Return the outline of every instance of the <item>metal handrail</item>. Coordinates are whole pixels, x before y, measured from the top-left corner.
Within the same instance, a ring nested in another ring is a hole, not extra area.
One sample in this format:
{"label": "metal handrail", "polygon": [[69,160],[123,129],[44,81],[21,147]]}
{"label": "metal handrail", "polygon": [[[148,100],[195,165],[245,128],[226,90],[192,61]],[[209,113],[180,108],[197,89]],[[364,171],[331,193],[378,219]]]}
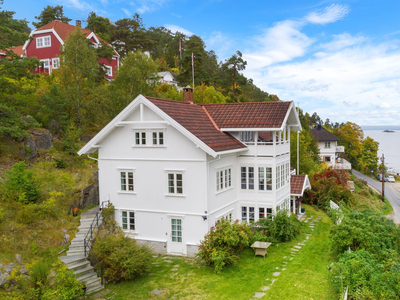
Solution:
{"label": "metal handrail", "polygon": [[100,269],[101,284],[103,285],[103,268],[102,266],[95,255],[92,250],[92,244],[91,242],[93,238],[93,226],[95,222],[96,229],[99,225],[99,221],[102,216],[103,208],[105,207],[104,203],[108,203],[109,205],[110,201],[108,199],[107,201],[103,201],[99,207],[99,210],[94,217],[91,225],[90,226],[88,231],[84,238],[84,256],[88,258],[92,263],[96,270]]}

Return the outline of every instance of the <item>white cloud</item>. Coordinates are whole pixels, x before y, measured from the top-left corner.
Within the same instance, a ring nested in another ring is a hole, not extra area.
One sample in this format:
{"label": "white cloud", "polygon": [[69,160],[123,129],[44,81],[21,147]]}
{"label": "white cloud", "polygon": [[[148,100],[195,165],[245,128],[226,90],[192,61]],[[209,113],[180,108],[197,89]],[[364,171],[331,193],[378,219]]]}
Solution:
{"label": "white cloud", "polygon": [[317,24],[326,24],[338,21],[348,14],[349,10],[347,6],[335,4],[333,4],[321,10],[312,12],[305,17],[305,20],[310,23]]}
{"label": "white cloud", "polygon": [[218,55],[218,59],[223,61],[227,58],[231,57],[234,53],[232,53],[232,39],[227,36],[226,36],[221,32],[217,31],[213,31],[215,32],[212,32],[211,36],[207,37],[204,39],[205,43],[206,44],[208,49],[211,49],[215,51]]}
{"label": "white cloud", "polygon": [[136,10],[141,14],[145,14],[143,13],[154,11],[160,9],[167,0],[138,0],[140,1],[136,1],[140,4],[140,7]]}
{"label": "white cloud", "polygon": [[105,7],[108,3],[108,0],[100,0],[100,1]]}
{"label": "white cloud", "polygon": [[186,35],[186,36],[190,36],[194,34],[190,31],[177,25],[169,24],[165,24],[164,27],[170,30],[174,33],[179,32],[180,32]]}
{"label": "white cloud", "polygon": [[391,107],[389,103],[385,102],[383,102],[378,106],[381,108],[390,108]]}
{"label": "white cloud", "polygon": [[133,14],[127,9],[123,8],[120,9],[129,17],[132,17]]}
{"label": "white cloud", "polygon": [[342,33],[344,34],[333,35],[333,40],[327,43],[320,45],[320,46],[323,50],[330,51],[335,51],[348,47],[360,44],[366,41],[367,39],[366,37],[360,36],[354,37],[347,33]]}
{"label": "white cloud", "polygon": [[[72,7],[81,10],[93,10],[93,7],[84,1],[78,0],[65,0],[61,2],[67,7]],[[60,2],[59,0],[58,2]]]}
{"label": "white cloud", "polygon": [[266,30],[262,36],[256,38],[256,45],[254,45],[257,51],[244,53],[244,57],[248,62],[248,69],[265,67],[276,63],[289,61],[293,59],[304,55],[308,46],[312,44],[313,40],[301,32],[300,32],[299,28],[301,28],[302,24],[298,22],[289,20],[278,23]]}

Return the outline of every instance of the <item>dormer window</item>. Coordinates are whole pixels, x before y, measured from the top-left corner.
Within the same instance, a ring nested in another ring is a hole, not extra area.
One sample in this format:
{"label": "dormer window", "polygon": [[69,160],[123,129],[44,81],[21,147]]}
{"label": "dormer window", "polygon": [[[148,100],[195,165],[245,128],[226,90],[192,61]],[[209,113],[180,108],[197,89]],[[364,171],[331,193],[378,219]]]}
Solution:
{"label": "dormer window", "polygon": [[240,141],[245,142],[254,142],[254,133],[250,131],[242,131],[244,132],[240,132]]}
{"label": "dormer window", "polygon": [[37,37],[36,40],[36,47],[38,48],[51,47],[51,36],[44,36],[42,37]]}

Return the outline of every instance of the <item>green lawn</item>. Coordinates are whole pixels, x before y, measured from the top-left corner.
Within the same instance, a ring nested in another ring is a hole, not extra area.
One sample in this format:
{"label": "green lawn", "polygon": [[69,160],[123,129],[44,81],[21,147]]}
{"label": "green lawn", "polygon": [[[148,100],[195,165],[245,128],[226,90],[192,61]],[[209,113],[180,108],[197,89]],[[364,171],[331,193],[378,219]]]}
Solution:
{"label": "green lawn", "polygon": [[[107,284],[106,288],[110,290],[108,297],[115,299],[150,299],[154,298],[165,299],[252,299],[256,292],[263,292],[262,288],[268,286],[269,290],[265,291],[265,296],[261,299],[337,299],[337,295],[333,292],[327,267],[333,260],[330,248],[329,229],[332,223],[328,216],[323,211],[317,211],[312,207],[305,205],[306,211],[306,216],[315,218],[322,216],[321,222],[316,223],[313,232],[307,223],[304,223],[304,233],[295,241],[273,245],[268,250],[268,255],[265,259],[259,256],[255,257],[252,249],[247,249],[243,251],[237,265],[231,266],[218,275],[210,268],[203,265],[198,265],[195,260],[182,257],[159,256],[155,257],[149,274],[141,278],[116,284]],[[292,251],[292,247],[304,241],[304,246],[298,251]],[[158,297],[150,292],[155,289],[164,290]],[[281,272],[279,276],[273,276],[273,272]],[[291,261],[292,253],[297,253]],[[307,234],[311,234],[308,240],[306,240]]]}

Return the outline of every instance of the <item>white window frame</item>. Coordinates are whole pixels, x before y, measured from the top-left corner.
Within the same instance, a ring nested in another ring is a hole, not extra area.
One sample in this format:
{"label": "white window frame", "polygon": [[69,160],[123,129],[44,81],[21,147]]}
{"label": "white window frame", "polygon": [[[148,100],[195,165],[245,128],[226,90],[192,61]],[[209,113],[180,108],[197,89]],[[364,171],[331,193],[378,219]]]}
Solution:
{"label": "white window frame", "polygon": [[[167,192],[166,196],[172,196],[185,197],[184,190],[184,173],[186,173],[182,170],[165,170],[165,171],[167,175]],[[180,187],[178,186],[179,182],[181,183]]]}
{"label": "white window frame", "polygon": [[259,220],[263,218],[267,218],[268,216],[272,216],[274,215],[273,210],[273,208],[271,207],[259,207],[259,216],[258,214]]}
{"label": "white window frame", "polygon": [[225,167],[223,168],[217,169],[216,174],[216,191],[217,193],[222,192],[228,190],[232,188],[232,168],[230,165],[229,167]]}
{"label": "white window frame", "polygon": [[241,206],[241,221],[244,222],[250,223],[251,221],[255,221],[255,207],[253,206]]}
{"label": "white window frame", "polygon": [[[273,179],[272,167],[265,166],[261,166],[259,167],[258,168],[258,190],[263,191],[272,191],[273,189],[273,184],[272,177]],[[271,177],[267,177],[267,174],[271,175],[269,176]]]}
{"label": "white window frame", "polygon": [[[183,241],[183,220],[180,218],[172,218],[171,221],[171,242],[176,243],[182,243]],[[176,221],[176,224],[172,224],[175,223],[172,221]],[[180,235],[177,233],[180,232]],[[174,229],[174,225],[176,226]],[[176,238],[176,240],[173,239]],[[175,231],[175,235],[174,233]]]}
{"label": "white window frame", "polygon": [[[42,48],[51,47],[51,36],[49,35],[47,36],[36,37],[36,48],[38,49]],[[45,42],[48,41],[48,43]]]}
{"label": "white window frame", "polygon": [[[119,170],[118,168],[119,180],[119,189],[118,193],[136,194],[135,185],[135,169],[130,169],[120,168]],[[132,175],[132,182],[130,185],[129,181],[130,177],[129,177],[131,173]],[[125,183],[122,182],[123,178],[125,179]],[[125,189],[123,189],[123,185],[125,185]],[[132,187],[132,189],[129,188]]]}
{"label": "white window frame", "polygon": [[216,225],[220,220],[224,219],[229,220],[232,224],[233,218],[233,209],[228,212],[221,215],[216,218]]}
{"label": "white window frame", "polygon": [[164,147],[165,145],[165,135],[164,131],[153,131],[151,132],[152,146],[159,146]]}
{"label": "white window frame", "polygon": [[254,132],[250,131],[241,131],[240,134],[240,141],[245,142],[254,142]]}
{"label": "white window frame", "polygon": [[[255,171],[254,173],[255,167],[253,166],[241,166],[240,169],[240,181],[241,179],[240,185],[242,190],[254,190],[255,186]],[[251,173],[250,167],[252,170],[252,172]],[[252,178],[250,175],[252,174]]]}
{"label": "white window frame", "polygon": [[279,166],[276,166],[276,189],[278,190],[281,186],[281,177],[280,179],[281,173],[281,165],[277,165]]}
{"label": "white window frame", "polygon": [[135,131],[134,134],[134,145],[137,146],[146,146],[147,144],[147,132],[145,131]]}
{"label": "white window frame", "polygon": [[112,77],[113,75],[113,73],[112,66],[105,65],[103,66],[106,73],[107,78],[108,77]]}
{"label": "white window frame", "polygon": [[60,59],[58,58],[52,58],[52,68],[55,69],[59,69],[60,67]]}
{"label": "white window frame", "polygon": [[326,142],[325,143],[325,148],[331,148],[330,141]]}
{"label": "white window frame", "polygon": [[40,62],[44,62],[43,67],[44,68],[46,68],[50,70],[50,59],[41,59]]}
{"label": "white window frame", "polygon": [[[125,210],[121,210],[121,227],[123,231],[136,231],[136,220],[135,211]],[[126,218],[126,222],[124,222],[124,218]],[[126,228],[123,227],[126,225]],[[133,223],[132,225],[132,221],[133,219]],[[125,217],[124,215],[125,212]],[[133,229],[132,227],[133,225]]]}

